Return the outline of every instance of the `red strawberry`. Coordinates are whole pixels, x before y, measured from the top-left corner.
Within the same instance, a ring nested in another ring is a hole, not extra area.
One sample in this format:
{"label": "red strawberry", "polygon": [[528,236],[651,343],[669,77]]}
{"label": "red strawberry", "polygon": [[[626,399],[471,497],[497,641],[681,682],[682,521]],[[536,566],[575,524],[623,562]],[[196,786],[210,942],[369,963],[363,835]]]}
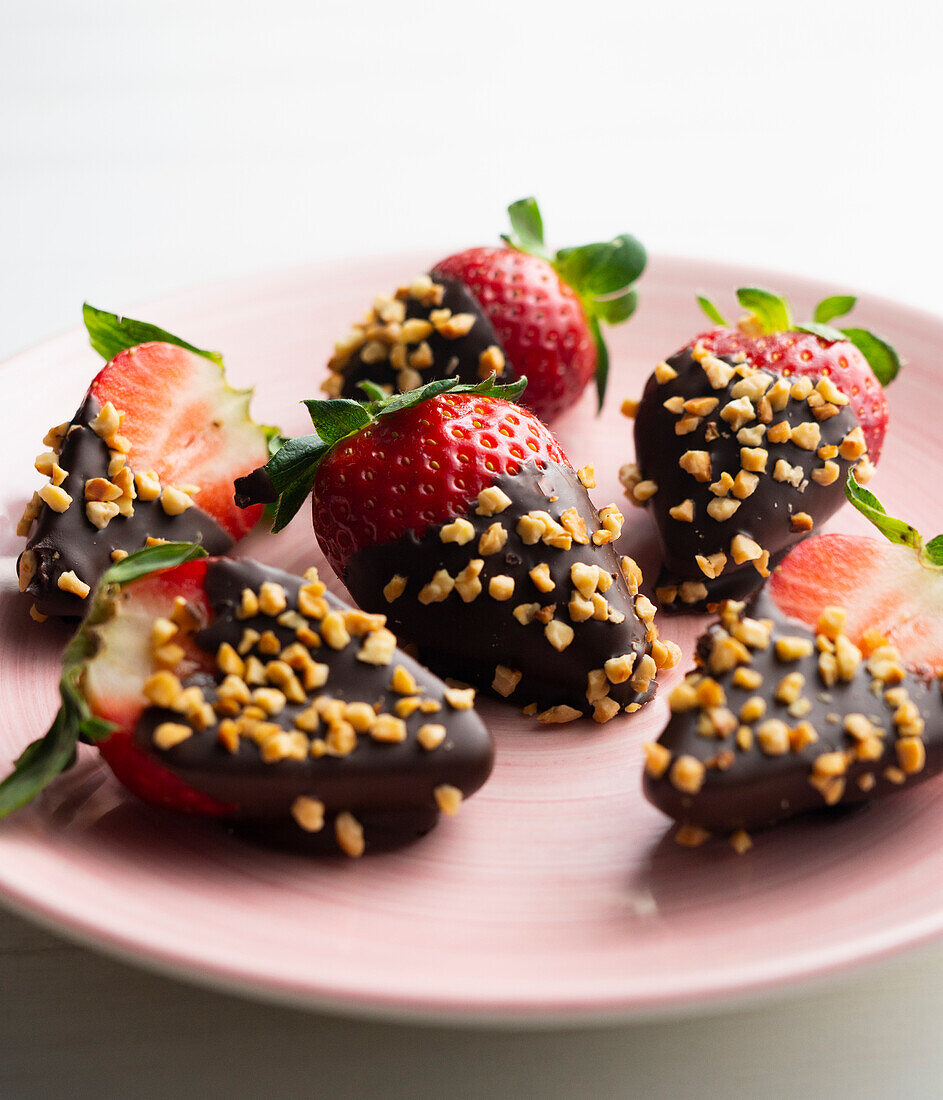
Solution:
{"label": "red strawberry", "polygon": [[508,247],[472,248],[444,259],[427,274],[398,289],[395,298],[378,298],[366,319],[338,344],[329,366],[335,373],[324,386],[332,396],[360,397],[359,385],[364,379],[403,393],[433,379],[451,377],[472,384],[494,373],[509,383],[525,375],[530,379],[525,404],[548,423],[572,405],[595,375],[601,406],[608,372],[608,357],[599,322],[614,324],[627,320],[636,307],[636,292],[630,288],[643,272],[646,260],[643,246],[627,233],[607,242],[565,249],[552,256],[545,248],[541,216],[534,198],[517,201],[509,207],[513,235],[504,238]]}
{"label": "red strawberry", "polygon": [[451,812],[486,779],[493,759],[489,735],[471,708],[471,694],[455,693],[397,649],[383,617],[352,610],[328,593],[313,571],[302,579],[256,563],[207,558],[192,544],[174,543],[132,554],[105,574],[91,612],[66,653],[61,689],[63,704],[48,735],[28,748],[0,789],[0,817],[28,801],[73,761],[77,740],[95,743],[119,780],[140,798],[175,811],[221,817],[270,839],[344,850],[351,855],[410,839],[433,826],[440,811]]}
{"label": "red strawberry", "polygon": [[791,552],[770,579],[770,594],[784,613],[807,624],[814,624],[827,604],[838,604],[847,612],[846,632],[854,643],[867,649],[886,640],[897,648],[911,668],[943,672],[943,537],[925,543],[911,525],[887,516],[874,495],[850,480],[846,487],[849,498],[885,535],[886,539],[841,534],[823,535],[807,540]]}
{"label": "red strawberry", "polygon": [[148,539],[202,541],[211,552],[223,552],[257,523],[262,509],[241,510],[233,504],[233,482],[267,458],[272,431],[251,421],[248,410],[251,391],[236,391],[227,385],[218,353],[203,352],[155,327],[85,307],[85,319],[94,347],[109,361],[95,378],[73,420],[51,431],[45,441],[52,449],[37,460],[36,467],[53,481],[34,497],[18,530],[29,539],[18,569],[21,587],[33,596],[38,614],[83,615],[86,595],[116,556],[145,546]]}
{"label": "red strawberry", "polygon": [[[676,660],[677,648],[658,641],[653,605],[637,593],[641,577],[634,561],[616,557],[611,544],[621,531],[622,516],[613,505],[597,514],[582,482],[549,432],[535,416],[510,402],[523,388],[441,381],[391,399],[362,404],[346,401],[307,401],[318,434],[288,442],[266,467],[278,502],[275,530],[287,523],[312,489],[314,528],[324,552],[361,607],[386,613],[399,633],[417,643],[432,667],[522,704],[546,722],[568,721],[590,711],[599,722],[636,709],[653,695],[656,670]],[[237,499],[267,499],[264,479],[254,476],[237,486]]]}
{"label": "red strawberry", "polygon": [[902,364],[891,346],[867,330],[852,328],[839,330],[828,323],[850,312],[857,300],[850,296],[836,296],[825,299],[815,309],[813,322],[795,325],[786,299],[759,288],[742,288],[737,292],[738,302],[751,312],[737,328],[729,327],[713,305],[705,299],[698,299],[708,315],[721,326],[701,334],[696,340],[719,357],[743,354],[752,366],[769,370],[787,376],[831,377],[837,387],[847,396],[864,432],[870,456],[875,464],[879,459],[888,422],[888,409],[883,387],[895,378]]}

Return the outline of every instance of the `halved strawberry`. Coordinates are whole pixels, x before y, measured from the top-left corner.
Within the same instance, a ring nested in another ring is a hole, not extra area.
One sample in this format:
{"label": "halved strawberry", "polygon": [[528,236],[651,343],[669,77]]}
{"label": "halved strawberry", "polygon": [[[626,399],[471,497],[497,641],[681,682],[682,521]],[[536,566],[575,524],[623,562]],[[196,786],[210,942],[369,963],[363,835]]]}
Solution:
{"label": "halved strawberry", "polygon": [[430,667],[511,700],[544,722],[568,722],[590,713],[599,723],[638,709],[655,694],[657,670],[675,662],[678,648],[659,640],[651,601],[639,594],[640,572],[634,562],[613,552],[624,519],[614,504],[597,513],[587,491],[589,468],[577,473],[550,432],[534,415],[513,402],[524,386],[500,387],[489,380],[474,386],[444,380],[387,400],[374,386],[374,400],[364,404],[343,400],[307,402],[317,434],[288,441],[261,473],[237,485],[237,499],[278,500],[275,530],[287,523],[311,492],[314,529],[322,549],[360,607],[387,615],[399,634],[417,644]]}
{"label": "halved strawberry", "polygon": [[809,625],[816,622],[825,604],[840,604],[847,612],[846,632],[856,644],[866,646],[883,637],[898,648],[909,667],[943,671],[943,535],[925,543],[912,525],[888,516],[875,496],[850,478],[845,487],[849,500],[884,534],[886,539],[840,534],[812,537],[792,550],[768,582],[771,596],[784,613]]}
{"label": "halved strawberry", "polygon": [[88,592],[115,558],[160,539],[202,541],[211,552],[222,552],[247,533],[260,517],[261,508],[242,511],[233,502],[233,482],[266,459],[274,430],[253,423],[248,412],[251,391],[228,387],[219,354],[200,350],[151,325],[86,307],[84,313],[93,347],[110,361],[93,380],[81,407],[71,421],[51,430],[44,441],[51,449],[36,460],[37,469],[52,479],[29,504],[18,531],[30,539],[18,567],[21,588],[32,594],[38,615],[82,615]]}
{"label": "halved strawberry", "polygon": [[[748,610],[742,603],[726,602],[719,618],[698,641],[696,667],[670,695],[671,718],[657,742],[646,746],[645,795],[683,827],[675,839],[695,845],[712,832],[733,833],[732,842],[741,853],[751,845],[745,830],[760,828],[811,810],[855,805],[907,789],[943,771],[943,695],[937,675],[909,671],[900,649],[877,637],[862,649],[852,639],[844,607],[825,605],[810,629],[787,616],[764,590]],[[818,577],[828,600],[837,598]]]}
{"label": "halved strawberry", "polygon": [[440,811],[450,813],[488,777],[493,753],[489,735],[473,710],[473,692],[454,692],[397,649],[383,617],[352,610],[330,595],[312,570],[303,579],[253,562],[206,558],[198,546],[177,543],[151,548],[130,556],[105,573],[90,612],[67,651],[61,684],[62,706],[47,736],[29,746],[0,788],[0,816],[24,804],[73,761],[77,741],[95,743],[117,777],[139,797],[168,809],[225,818],[275,840],[360,854],[365,848],[401,843],[431,828]]}

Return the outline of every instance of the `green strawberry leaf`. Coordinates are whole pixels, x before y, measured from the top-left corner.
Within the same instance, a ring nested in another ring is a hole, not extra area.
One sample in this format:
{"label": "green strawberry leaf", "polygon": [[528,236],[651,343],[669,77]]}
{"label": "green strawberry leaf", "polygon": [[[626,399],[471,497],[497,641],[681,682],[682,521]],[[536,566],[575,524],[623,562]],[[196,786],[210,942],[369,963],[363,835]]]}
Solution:
{"label": "green strawberry leaf", "polygon": [[349,399],[335,398],[327,400],[307,400],[303,402],[307,408],[318,434],[323,442],[330,445],[347,435],[365,426],[370,420],[370,414],[361,402]]}
{"label": "green strawberry leaf", "polygon": [[105,585],[113,584],[123,586],[156,570],[174,567],[189,561],[208,556],[206,551],[200,544],[185,542],[168,542],[136,551],[110,567],[102,576],[100,584]]}
{"label": "green strawberry leaf", "polygon": [[365,379],[358,383],[358,387],[365,393],[369,401],[383,401],[390,395],[380,386],[369,379]]}
{"label": "green strawberry leaf", "polygon": [[154,325],[97,309],[89,304],[83,303],[83,319],[90,338],[91,346],[108,362],[122,351],[146,342],[162,342],[172,344],[211,360],[222,367],[223,361],[221,353],[198,348],[176,336]]}
{"label": "green strawberry leaf", "polygon": [[607,386],[609,370],[609,359],[608,350],[603,338],[599,322],[595,315],[589,315],[588,324],[597,348],[597,366],[595,375],[597,392],[597,412],[601,410],[603,405]]}
{"label": "green strawberry leaf", "polygon": [[850,503],[875,526],[888,539],[892,542],[910,547],[920,554],[925,554],[925,548],[921,535],[914,527],[902,520],[889,516],[878,498],[871,492],[858,484],[852,468],[848,473],[845,485],[846,496]]}
{"label": "green strawberry leaf", "polygon": [[713,302],[705,296],[701,295],[697,295],[697,301],[705,315],[716,324],[722,326],[726,326],[727,322]]}
{"label": "green strawberry leaf", "polygon": [[641,276],[647,261],[645,249],[639,241],[629,234],[623,234],[609,241],[563,249],[557,252],[553,265],[562,279],[583,298],[593,299],[625,291]]}
{"label": "green strawberry leaf", "polygon": [[547,259],[542,219],[537,202],[532,196],[513,202],[507,209],[513,232],[509,235],[502,235],[502,239],[511,246],[521,251]]}
{"label": "green strawberry leaf", "polygon": [[791,330],[793,325],[789,307],[786,299],[765,289],[756,287],[738,288],[736,295],[738,302],[756,318],[765,334]]}
{"label": "green strawberry leaf", "polygon": [[358,432],[373,420],[402,411],[444,393],[466,393],[517,401],[527,385],[526,377],[507,385],[498,383],[494,375],[476,384],[463,383],[456,379],[439,379],[405,393],[387,396],[377,387],[365,387],[367,394],[378,393],[382,396],[363,402],[333,399],[304,401],[316,430],[315,434],[290,439],[282,445],[265,466],[236,481],[235,501],[240,508],[259,503],[276,504],[272,532],[276,533],[284,528],[296,514],[312,490],[320,464],[333,447],[343,439]]}
{"label": "green strawberry leaf", "polygon": [[802,324],[797,324],[793,327],[799,331],[803,331],[817,336],[829,342],[844,341],[846,338],[843,332],[824,323],[812,322]]}
{"label": "green strawberry leaf", "polygon": [[943,566],[943,535],[937,535],[924,545],[924,551],[927,557],[933,565]]}
{"label": "green strawberry leaf", "polygon": [[847,295],[836,295],[824,299],[816,305],[813,315],[813,321],[820,324],[826,325],[833,319],[847,315],[854,307],[857,301],[856,297]]}
{"label": "green strawberry leaf", "polygon": [[637,307],[638,301],[638,295],[635,290],[631,290],[626,293],[613,298],[597,299],[594,308],[595,317],[612,325],[622,323],[632,315]]}
{"label": "green strawberry leaf", "polygon": [[847,328],[842,331],[845,338],[855,345],[865,358],[882,386],[888,385],[898,374],[902,365],[899,355],[892,346],[868,330],[857,328]]}
{"label": "green strawberry leaf", "polygon": [[94,652],[94,643],[86,628],[102,610],[97,598],[86,621],[67,646],[63,658],[63,670],[60,682],[61,705],[50,728],[43,737],[30,743],[15,761],[13,770],[0,784],[0,819],[31,801],[60,774],[74,765],[78,742],[90,744],[106,739],[116,728],[113,724],[93,715],[80,689],[79,680],[86,661]]}

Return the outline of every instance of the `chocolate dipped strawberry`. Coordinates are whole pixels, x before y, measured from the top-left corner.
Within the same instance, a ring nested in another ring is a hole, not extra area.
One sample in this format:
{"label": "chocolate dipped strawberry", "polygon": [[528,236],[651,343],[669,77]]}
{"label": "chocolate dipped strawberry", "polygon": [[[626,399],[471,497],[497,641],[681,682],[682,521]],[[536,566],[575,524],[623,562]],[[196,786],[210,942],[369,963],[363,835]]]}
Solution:
{"label": "chocolate dipped strawberry", "polygon": [[848,476],[848,496],[892,541],[845,535],[816,536],[794,549],[750,608],[733,601],[723,604],[720,619],[698,640],[697,667],[670,695],[671,719],[657,743],[646,746],[645,792],[649,800],[683,825],[680,841],[697,844],[708,832],[735,833],[735,847],[749,846],[745,832],[810,810],[858,804],[909,788],[943,771],[943,536],[925,544],[912,526],[887,516],[874,496]]}
{"label": "chocolate dipped strawberry", "polygon": [[637,593],[642,575],[633,561],[616,555],[612,544],[621,531],[622,517],[613,504],[597,513],[587,493],[591,470],[575,471],[549,430],[530,412],[511,402],[523,388],[444,381],[387,400],[376,394],[372,403],[306,401],[318,434],[289,442],[272,458],[265,471],[238,484],[242,499],[258,501],[277,496],[276,530],[289,520],[311,490],[314,528],[322,550],[360,607],[387,615],[394,630],[417,645],[430,667],[506,698],[546,722],[566,722],[590,713],[599,722],[636,709],[654,695],[657,670],[677,660],[677,646],[659,641],[651,602]]}
{"label": "chocolate dipped strawberry", "polygon": [[548,252],[544,242],[542,220],[534,198],[513,202],[508,211],[513,229],[504,247],[473,248],[448,257],[386,296],[378,297],[368,312],[337,345],[328,365],[332,373],[323,387],[329,395],[360,399],[359,383],[370,380],[390,393],[409,391],[435,379],[452,378],[471,385],[494,374],[509,383],[526,375],[529,381],[525,404],[547,423],[572,405],[595,376],[601,406],[606,386],[609,361],[600,323],[617,324],[629,319],[638,301],[632,286],[642,273],[647,259],[642,245],[627,233],[606,242]]}
{"label": "chocolate dipped strawberry", "polygon": [[403,843],[431,829],[441,812],[451,814],[487,779],[494,756],[489,734],[473,709],[474,691],[451,689],[399,650],[383,616],[355,611],[328,593],[314,570],[300,578],[254,562],[209,558],[194,544],[168,544],[135,553],[105,573],[89,614],[66,653],[61,687],[62,706],[47,736],[29,746],[0,788],[0,816],[24,804],[74,761],[77,742],[94,743],[119,780],[135,794],[164,808],[220,818],[260,838],[295,847],[342,851],[351,856]]}
{"label": "chocolate dipped strawberry", "polygon": [[[880,385],[852,339],[818,321],[806,326],[794,325],[783,300],[764,291],[742,288],[737,297],[753,310],[742,331],[723,327],[704,333],[658,366],[648,380],[640,402],[626,401],[623,410],[635,419],[636,462],[624,466],[619,474],[629,499],[650,509],[663,548],[663,565],[657,588],[660,603],[673,610],[701,610],[724,599],[742,598],[758,587],[790,548],[830,517],[844,501],[843,486],[851,466],[862,483],[873,473],[868,441],[880,448],[886,423],[886,405]],[[847,330],[884,370],[885,381],[897,371],[897,360],[889,346],[861,330]],[[817,309],[817,317],[830,316],[827,302]]]}
{"label": "chocolate dipped strawberry", "polygon": [[48,450],[36,459],[36,469],[50,481],[31,499],[17,529],[28,540],[17,566],[20,589],[33,598],[33,618],[84,616],[88,598],[106,568],[130,552],[163,541],[197,541],[213,554],[225,552],[260,520],[261,508],[242,511],[233,503],[233,481],[266,460],[275,430],[258,425],[249,417],[250,390],[236,390],[227,385],[219,353],[202,351],[154,326],[84,306],[84,318],[94,348],[109,362],[93,380],[74,418],[51,429],[43,441]]}

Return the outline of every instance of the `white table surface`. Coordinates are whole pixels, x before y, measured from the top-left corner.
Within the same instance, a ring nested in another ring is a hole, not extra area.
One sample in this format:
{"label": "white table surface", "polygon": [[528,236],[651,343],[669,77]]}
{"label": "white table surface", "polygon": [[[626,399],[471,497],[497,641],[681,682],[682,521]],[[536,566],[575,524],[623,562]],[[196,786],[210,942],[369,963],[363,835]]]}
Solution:
{"label": "white table surface", "polygon": [[[533,191],[542,199],[549,235],[559,245],[630,229],[654,250],[770,265],[942,310],[939,122],[943,85],[938,55],[943,13],[929,4],[593,3],[337,4],[296,0],[85,0],[0,2],[0,356],[78,322],[82,298],[112,308],[208,279],[348,253],[489,242],[502,227],[505,202]],[[710,1018],[558,1033],[467,1032],[348,1021],[250,1003],[164,979],[97,956],[0,911],[0,1095],[7,1096],[406,1096],[674,1097],[939,1095],[943,1056],[943,945],[933,945],[814,991]]]}

